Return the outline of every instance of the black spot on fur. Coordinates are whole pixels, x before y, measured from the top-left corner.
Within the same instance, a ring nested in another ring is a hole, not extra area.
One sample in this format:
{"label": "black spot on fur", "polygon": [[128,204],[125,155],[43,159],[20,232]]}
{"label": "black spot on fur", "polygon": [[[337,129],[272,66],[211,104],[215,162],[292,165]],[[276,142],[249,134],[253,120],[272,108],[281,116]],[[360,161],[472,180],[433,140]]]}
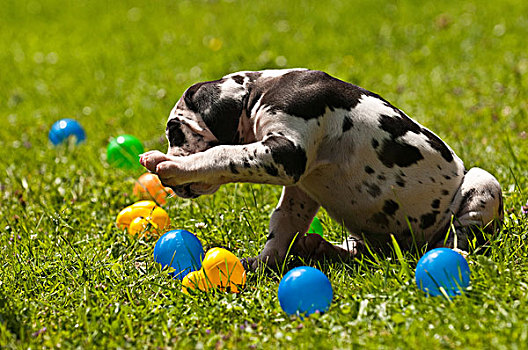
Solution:
{"label": "black spot on fur", "polygon": [[383,141],[382,149],[377,152],[379,160],[387,167],[391,168],[395,165],[402,167],[407,167],[417,163],[419,160],[423,159],[423,156],[417,147],[411,145],[397,139],[406,134],[407,132],[420,133],[420,126],[413,121],[402,112],[396,109],[399,112],[400,116],[393,116],[381,115],[379,118],[380,128],[389,133],[390,138]]}
{"label": "black spot on fur", "polygon": [[420,133],[420,126],[404,114],[400,112],[400,116],[393,116],[381,115],[379,118],[380,128],[389,133],[393,140],[399,137],[404,136],[407,132]]}
{"label": "black spot on fur", "polygon": [[382,148],[377,152],[379,160],[386,166],[391,169],[395,165],[402,167],[407,167],[412,165],[423,159],[423,156],[417,147],[404,143],[400,141],[396,141],[391,139],[383,140]]}
{"label": "black spot on fur", "polygon": [[386,200],[383,207],[383,212],[390,216],[393,216],[397,210],[398,210],[399,206],[395,201],[391,200]]}
{"label": "black spot on fur", "polygon": [[232,79],[238,84],[243,85],[244,81],[244,77],[240,75],[235,75],[237,76],[233,76]]}
{"label": "black spot on fur", "polygon": [[375,214],[368,220],[374,223],[376,223],[383,226],[388,226],[389,222],[389,221],[385,213],[380,212]]}
{"label": "black spot on fur", "polygon": [[386,180],[386,177],[383,175],[378,175],[377,178],[378,180],[382,181]]}
{"label": "black spot on fur", "polygon": [[440,200],[439,199],[435,199],[431,204],[431,207],[434,209],[438,209],[440,204]]}
{"label": "black spot on fur", "polygon": [[275,177],[279,175],[278,169],[273,165],[271,164],[269,165],[265,165],[263,166],[267,174],[268,173],[270,175]]}
{"label": "black spot on fur", "polygon": [[[469,200],[474,197],[477,191],[475,188],[471,188],[464,194],[460,205],[461,210],[467,206]],[[458,213],[457,214],[458,216]]]}
{"label": "black spot on fur", "polygon": [[364,169],[367,174],[373,174],[375,172],[374,169],[373,169],[369,166],[365,166],[365,168]]}
{"label": "black spot on fur", "polygon": [[306,169],[307,159],[306,154],[303,148],[294,144],[291,140],[283,137],[271,136],[262,142],[263,145],[268,147],[271,151],[272,157],[275,162],[276,163],[283,166],[286,175],[290,176],[297,182]]}
{"label": "black spot on fur", "polygon": [[441,212],[434,210],[431,213],[425,214],[420,217],[420,228],[422,229],[426,229],[432,226],[436,223],[436,219],[437,215]]}
{"label": "black spot on fur", "polygon": [[267,241],[269,241],[275,238],[275,233],[272,231],[271,231],[268,236],[267,239]]}
{"label": "black spot on fur", "polygon": [[353,123],[351,118],[347,116],[347,117],[344,118],[342,128],[343,133],[349,130],[353,127]]}
{"label": "black spot on fur", "polygon": [[[349,110],[355,107],[358,103],[362,95],[369,94],[369,92],[361,88],[337,79],[323,72],[322,71],[295,71],[287,73],[281,76],[270,80],[267,87],[261,87],[266,90],[260,91],[262,97],[261,104],[270,106],[271,110],[279,110],[291,115],[308,120],[322,116],[325,112],[326,108],[334,109],[338,108]],[[259,91],[254,93],[258,95]]]}
{"label": "black spot on fur", "polygon": [[372,139],[371,143],[373,148],[376,149],[379,145],[379,141],[375,139]]}
{"label": "black spot on fur", "polygon": [[363,183],[367,189],[367,193],[369,193],[373,198],[377,197],[381,194],[381,190],[380,187],[375,184],[367,183],[368,182],[363,182]]}
{"label": "black spot on fur", "polygon": [[444,189],[444,190],[441,191],[441,194],[445,196],[447,196],[449,193],[449,191]]}
{"label": "black spot on fur", "polygon": [[447,146],[440,138],[430,131],[422,127],[421,132],[428,138],[428,142],[431,147],[440,153],[443,158],[448,162],[452,162],[454,158],[452,153]]}
{"label": "black spot on fur", "polygon": [[405,187],[406,182],[405,182],[401,176],[397,175],[395,177],[395,181],[398,186],[401,187]]}
{"label": "black spot on fur", "polygon": [[236,168],[236,165],[232,162],[230,162],[229,165],[230,171],[234,174],[239,174],[239,172]]}
{"label": "black spot on fur", "polygon": [[235,144],[239,143],[237,130],[243,106],[242,100],[236,100],[228,97],[220,98],[221,90],[220,85],[226,80],[221,80],[199,83],[192,86],[185,92],[183,97],[186,105],[189,109],[201,115],[205,123],[221,144]]}
{"label": "black spot on fur", "polygon": [[186,139],[185,135],[181,129],[182,125],[180,121],[175,119],[172,119],[168,121],[166,129],[167,129],[168,133],[168,139],[170,147],[180,147],[184,145],[186,141]]}

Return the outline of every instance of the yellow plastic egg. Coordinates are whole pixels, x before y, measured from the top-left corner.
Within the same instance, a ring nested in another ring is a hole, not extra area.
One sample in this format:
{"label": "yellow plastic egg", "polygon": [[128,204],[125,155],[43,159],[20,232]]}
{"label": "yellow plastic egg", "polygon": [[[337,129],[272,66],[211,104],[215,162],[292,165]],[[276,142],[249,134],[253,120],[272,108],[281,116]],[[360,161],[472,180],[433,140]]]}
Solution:
{"label": "yellow plastic egg", "polygon": [[[132,235],[136,235],[142,233],[144,230],[145,233],[158,232],[158,225],[150,221],[146,218],[142,217],[135,217],[137,218],[133,219],[128,228],[128,233]],[[151,228],[147,231],[146,230],[149,226],[150,224]]]}
{"label": "yellow plastic egg", "polygon": [[116,219],[116,223],[119,229],[124,229],[129,226],[129,225],[133,219],[132,216],[133,208],[130,206],[128,206],[119,213]]}
{"label": "yellow plastic egg", "polygon": [[131,205],[131,207],[135,210],[151,210],[156,207],[157,207],[157,205],[154,201],[148,200],[141,200],[143,201],[139,201]]}
{"label": "yellow plastic egg", "polygon": [[208,279],[214,287],[224,291],[229,290],[236,293],[239,292],[239,288],[243,287],[246,281],[246,272],[239,259],[234,254],[223,248],[211,248],[206,254],[202,263],[202,268]]}
{"label": "yellow plastic egg", "polygon": [[188,295],[187,289],[195,290],[197,288],[202,291],[208,291],[210,283],[208,282],[203,270],[199,269],[201,270],[189,272],[184,278],[182,282],[182,291]]}
{"label": "yellow plastic egg", "polygon": [[134,234],[134,235],[145,230],[149,225],[154,229],[147,232],[159,233],[169,227],[170,223],[170,219],[167,212],[162,208],[157,206],[155,202],[146,200],[137,202],[123,209],[117,216],[116,221],[117,226],[121,229],[127,228],[129,233]]}
{"label": "yellow plastic egg", "polygon": [[166,228],[170,225],[170,219],[167,212],[163,209],[160,207],[155,207],[147,218],[154,223],[159,226],[160,230],[164,230]]}

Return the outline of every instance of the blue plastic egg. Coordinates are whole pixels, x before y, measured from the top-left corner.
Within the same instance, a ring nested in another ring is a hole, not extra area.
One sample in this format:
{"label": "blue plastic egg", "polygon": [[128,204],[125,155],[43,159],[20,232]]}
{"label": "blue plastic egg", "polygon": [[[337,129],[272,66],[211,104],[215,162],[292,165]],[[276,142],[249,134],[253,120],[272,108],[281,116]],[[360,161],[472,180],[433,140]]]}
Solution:
{"label": "blue plastic egg", "polygon": [[470,285],[470,270],[466,259],[460,254],[449,248],[437,248],[426,253],[419,261],[416,267],[415,277],[418,287],[423,291],[432,296],[442,295],[442,288],[448,296],[454,296],[458,295]]}
{"label": "blue plastic egg", "polygon": [[279,285],[278,292],[278,297],[281,308],[289,315],[309,315],[317,311],[321,312],[326,312],[329,308],[333,298],[333,290],[330,281],[324,273],[317,269],[306,266],[302,266],[290,270],[282,279]]}
{"label": "blue plastic egg", "polygon": [[169,266],[175,269],[171,274],[176,278],[182,280],[189,273],[200,269],[204,255],[204,251],[201,243],[195,235],[185,230],[171,230],[158,239],[154,248],[154,260],[164,268]]}
{"label": "blue plastic egg", "polygon": [[85,132],[80,123],[73,119],[61,119],[53,124],[49,132],[48,136],[53,145],[57,145],[67,140],[71,136],[75,136],[77,144],[85,140]]}

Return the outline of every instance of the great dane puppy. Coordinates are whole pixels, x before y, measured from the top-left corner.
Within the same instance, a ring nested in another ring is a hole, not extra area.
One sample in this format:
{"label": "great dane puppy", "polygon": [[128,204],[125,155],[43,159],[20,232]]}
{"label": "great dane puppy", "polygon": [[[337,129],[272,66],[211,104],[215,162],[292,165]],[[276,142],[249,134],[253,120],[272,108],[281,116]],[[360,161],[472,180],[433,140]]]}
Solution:
{"label": "great dane puppy", "polygon": [[[258,257],[246,259],[252,269],[262,264],[273,266],[282,262],[288,252],[312,259],[346,259],[361,253],[366,242],[372,250],[384,250],[391,245],[392,234],[402,248],[447,246],[467,249],[473,232],[495,231],[503,218],[502,194],[499,183],[491,174],[479,168],[465,169],[462,161],[439,137],[376,94],[332,77],[324,72],[302,69],[234,73],[215,81],[198,83],[188,88],[170,113],[166,130],[169,146],[168,152],[150,151],[140,156],[141,165],[159,176],[164,186],[170,186],[180,197],[191,198],[213,193],[223,184],[234,182],[262,183],[284,186],[279,203],[271,216],[267,242]],[[335,246],[316,235],[304,235],[321,205],[331,216],[351,233],[342,246]]]}

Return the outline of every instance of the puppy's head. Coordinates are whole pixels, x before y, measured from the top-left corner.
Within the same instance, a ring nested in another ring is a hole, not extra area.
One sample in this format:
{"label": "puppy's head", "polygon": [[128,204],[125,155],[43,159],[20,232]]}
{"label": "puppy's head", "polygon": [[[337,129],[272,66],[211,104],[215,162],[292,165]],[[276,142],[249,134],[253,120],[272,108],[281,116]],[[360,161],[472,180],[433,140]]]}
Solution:
{"label": "puppy's head", "polygon": [[[244,88],[231,79],[223,79],[214,81],[195,84],[186,90],[171,112],[167,123],[166,134],[169,144],[168,155],[177,156],[186,156],[207,150],[212,147],[223,144],[236,144],[238,140],[238,126],[243,107]],[[173,187],[173,189],[178,196],[186,198],[195,198],[200,195],[213,193],[219,188],[219,184],[191,183]]]}

